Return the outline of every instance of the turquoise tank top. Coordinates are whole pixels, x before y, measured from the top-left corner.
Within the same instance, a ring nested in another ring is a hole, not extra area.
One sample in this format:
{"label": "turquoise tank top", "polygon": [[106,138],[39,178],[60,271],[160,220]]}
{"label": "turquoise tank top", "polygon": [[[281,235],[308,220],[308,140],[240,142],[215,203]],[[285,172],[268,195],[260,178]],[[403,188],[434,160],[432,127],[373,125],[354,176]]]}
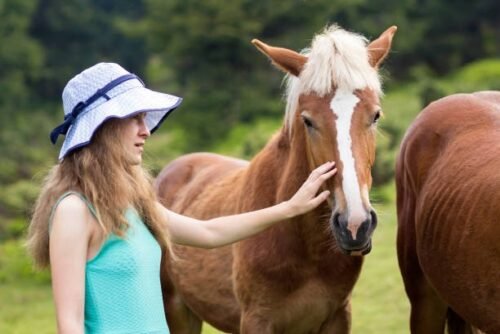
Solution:
{"label": "turquoise tank top", "polygon": [[[160,279],[161,248],[138,214],[134,209],[128,209],[125,213],[129,226],[124,239],[113,234],[109,235],[96,255],[86,263],[85,278],[85,334],[134,334],[145,333],[150,334],[169,333],[164,312]],[[95,215],[95,210],[82,194],[74,192],[69,192],[62,195],[53,208],[65,197],[71,194],[77,195],[85,201],[91,212]]]}

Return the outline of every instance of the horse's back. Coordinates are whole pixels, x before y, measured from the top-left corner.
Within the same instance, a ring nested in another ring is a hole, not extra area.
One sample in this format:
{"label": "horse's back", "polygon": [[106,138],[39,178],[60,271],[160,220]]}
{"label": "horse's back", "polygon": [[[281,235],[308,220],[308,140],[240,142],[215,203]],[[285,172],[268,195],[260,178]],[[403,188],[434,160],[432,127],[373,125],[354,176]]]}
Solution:
{"label": "horse's back", "polygon": [[481,92],[472,94],[457,94],[436,101],[423,110],[408,131],[402,144],[396,170],[398,217],[398,255],[407,290],[413,297],[424,294],[421,286],[412,286],[408,283],[419,281],[418,277],[425,276],[445,302],[468,321],[488,331],[500,332],[500,285],[500,243],[500,226],[497,222],[500,210],[500,92]]}
{"label": "horse's back", "polygon": [[[197,203],[197,207],[201,206],[199,198],[207,196],[212,197],[221,193],[212,187],[217,183],[227,184],[232,177],[237,177],[237,173],[247,166],[248,162],[246,161],[210,153],[192,153],[180,157],[174,160],[165,167],[160,173],[156,179],[155,186],[159,200],[167,207],[172,210],[180,213],[188,211],[193,212],[190,214],[196,214],[194,211],[210,215],[206,210],[189,209],[191,203]],[[205,216],[197,216],[197,218],[209,218]],[[225,186],[219,185],[220,188]]]}

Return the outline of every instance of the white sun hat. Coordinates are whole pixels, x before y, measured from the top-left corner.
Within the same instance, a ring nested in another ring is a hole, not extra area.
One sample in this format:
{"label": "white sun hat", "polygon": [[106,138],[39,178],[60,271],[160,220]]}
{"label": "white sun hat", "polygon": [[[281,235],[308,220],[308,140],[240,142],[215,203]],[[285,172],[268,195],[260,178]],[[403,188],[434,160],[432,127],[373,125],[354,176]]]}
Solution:
{"label": "white sun hat", "polygon": [[156,92],[145,88],[144,84],[140,78],[130,73],[116,63],[99,63],[81,72],[71,79],[64,88],[62,96],[65,117],[64,122],[53,130],[50,135],[51,142],[55,144],[59,135],[64,134],[65,138],[59,156],[60,161],[71,151],[89,144],[95,131],[107,120],[111,118],[126,118],[145,111],[145,123],[152,134],[167,116],[181,104],[182,98],[173,95]]}

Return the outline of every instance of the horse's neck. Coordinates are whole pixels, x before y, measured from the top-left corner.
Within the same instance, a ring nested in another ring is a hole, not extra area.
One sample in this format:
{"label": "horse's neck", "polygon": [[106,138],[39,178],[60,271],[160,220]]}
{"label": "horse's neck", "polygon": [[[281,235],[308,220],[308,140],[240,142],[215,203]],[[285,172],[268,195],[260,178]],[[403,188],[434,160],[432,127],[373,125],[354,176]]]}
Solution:
{"label": "horse's neck", "polygon": [[[291,198],[305,181],[310,173],[305,155],[297,154],[297,148],[292,147],[289,136],[283,128],[254,158],[249,165],[246,175],[246,190],[245,199],[250,198],[256,198],[262,207],[280,203]],[[251,209],[255,209],[254,205],[250,203]]]}
{"label": "horse's neck", "polygon": [[[309,176],[311,169],[305,147],[301,147],[304,141],[296,140],[292,143],[286,131],[282,130],[280,134],[273,138],[266,146],[251,162],[247,176],[247,190],[244,195],[245,211],[253,210],[273,205],[290,199],[302,185]],[[268,230],[266,237],[275,238],[277,242],[286,243],[288,247],[294,246],[303,248],[311,257],[315,254],[325,254],[325,248],[331,248],[333,242],[333,237],[328,227],[330,211],[326,202],[318,208],[307,214],[299,216],[276,227]]]}

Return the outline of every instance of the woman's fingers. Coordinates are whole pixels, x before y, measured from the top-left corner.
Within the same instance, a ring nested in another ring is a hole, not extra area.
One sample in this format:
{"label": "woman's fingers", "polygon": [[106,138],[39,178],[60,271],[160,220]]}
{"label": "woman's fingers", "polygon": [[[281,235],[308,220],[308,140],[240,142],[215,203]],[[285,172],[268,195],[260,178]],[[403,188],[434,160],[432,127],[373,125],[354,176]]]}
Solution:
{"label": "woman's fingers", "polygon": [[335,166],[335,162],[326,162],[318,167],[312,171],[309,177],[310,180],[315,180],[322,175],[331,169]]}
{"label": "woman's fingers", "polygon": [[300,208],[298,212],[303,213],[312,210],[327,199],[330,194],[330,191],[326,190],[317,195],[317,193],[323,183],[337,173],[337,169],[335,167],[335,162],[328,162],[314,169],[307,180],[292,198],[290,201],[293,203],[296,208]]}
{"label": "woman's fingers", "polygon": [[321,175],[315,180],[311,182],[314,192],[315,193],[316,193],[323,183],[334,175],[336,174],[337,170],[338,169],[334,168],[329,171],[324,173]]}
{"label": "woman's fingers", "polygon": [[326,190],[322,192],[311,201],[311,203],[313,206],[314,209],[327,199],[330,194],[330,191]]}

